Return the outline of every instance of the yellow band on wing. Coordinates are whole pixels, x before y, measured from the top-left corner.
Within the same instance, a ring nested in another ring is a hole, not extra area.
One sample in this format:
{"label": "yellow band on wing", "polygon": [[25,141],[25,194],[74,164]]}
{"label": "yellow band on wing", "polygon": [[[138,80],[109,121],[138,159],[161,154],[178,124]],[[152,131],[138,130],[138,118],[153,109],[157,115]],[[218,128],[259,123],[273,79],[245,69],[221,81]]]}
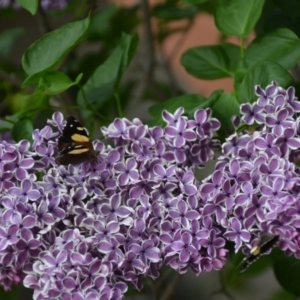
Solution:
{"label": "yellow band on wing", "polygon": [[88,142],[90,141],[89,137],[83,135],[77,134],[73,134],[71,137],[71,138],[73,141],[78,143],[83,142]]}
{"label": "yellow band on wing", "polygon": [[256,256],[260,254],[261,250],[259,247],[256,246],[252,248],[250,252],[252,255]]}
{"label": "yellow band on wing", "polygon": [[90,151],[90,149],[86,148],[82,148],[84,149],[76,149],[69,152],[67,153],[70,154],[80,154]]}

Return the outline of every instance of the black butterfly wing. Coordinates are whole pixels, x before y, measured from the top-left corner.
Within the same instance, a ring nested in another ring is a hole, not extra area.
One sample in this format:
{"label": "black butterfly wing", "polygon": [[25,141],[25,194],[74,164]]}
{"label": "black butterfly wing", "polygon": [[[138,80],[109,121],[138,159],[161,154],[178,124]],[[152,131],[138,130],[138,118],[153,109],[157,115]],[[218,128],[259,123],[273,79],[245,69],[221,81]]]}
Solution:
{"label": "black butterfly wing", "polygon": [[260,258],[260,256],[268,254],[272,248],[276,246],[279,240],[279,236],[277,235],[272,234],[268,233],[262,233],[258,242],[256,246],[255,246],[250,250],[250,254],[246,257],[243,260],[239,265],[241,273],[245,271],[248,267],[258,259]]}
{"label": "black butterfly wing", "polygon": [[78,164],[85,161],[90,161],[96,157],[96,153],[91,142],[88,134],[86,130],[74,116],[68,116],[67,119],[67,123],[63,130],[62,134],[58,140],[58,146],[59,154],[56,158],[56,163],[64,165],[71,164]]}

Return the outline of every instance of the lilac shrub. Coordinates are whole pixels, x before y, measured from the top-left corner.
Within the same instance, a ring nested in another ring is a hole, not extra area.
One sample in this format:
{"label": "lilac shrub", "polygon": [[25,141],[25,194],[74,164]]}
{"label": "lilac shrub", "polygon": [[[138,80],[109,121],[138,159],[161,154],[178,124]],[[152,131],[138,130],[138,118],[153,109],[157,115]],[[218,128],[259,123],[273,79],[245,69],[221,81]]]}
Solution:
{"label": "lilac shrub", "polygon": [[209,217],[213,219],[225,229],[224,238],[234,242],[236,251],[242,248],[245,253],[249,253],[249,249],[257,242],[257,238],[261,232],[267,232],[280,236],[279,248],[289,255],[293,254],[296,258],[300,258],[300,203],[299,198],[300,186],[299,169],[296,162],[299,158],[300,138],[300,120],[297,115],[300,111],[300,103],[295,96],[295,91],[292,86],[286,90],[278,86],[274,82],[264,90],[257,85],[256,89],[257,101],[251,104],[242,104],[240,110],[242,115],[241,120],[242,124],[260,126],[253,133],[245,132],[236,133],[230,136],[222,146],[223,154],[220,158],[212,175],[207,178],[200,186],[200,197],[205,202],[202,212],[202,218]]}
{"label": "lilac shrub", "polygon": [[[139,120],[116,119],[111,125],[103,129],[103,134],[114,146],[105,146],[101,141],[94,141],[94,149],[99,152],[96,162],[77,165],[59,166],[54,162],[57,151],[57,139],[65,123],[62,114],[57,112],[44,128],[33,132],[33,145],[31,150],[28,140],[15,143],[0,141],[1,192],[0,221],[0,282],[7,291],[13,283],[21,283],[34,290],[34,299],[42,300],[47,299],[121,299],[130,284],[141,291],[143,277],[158,278],[161,266],[168,265],[182,274],[190,267],[196,274],[206,271],[222,269],[228,256],[221,226],[215,223],[215,215],[204,207],[209,193],[202,200],[199,189],[200,183],[194,176],[194,168],[203,166],[214,154],[212,149],[217,145],[212,136],[221,124],[212,117],[209,109],[195,111],[194,120],[187,120],[181,107],[174,114],[164,111],[163,117],[167,124],[165,128],[146,126]],[[220,221],[224,219],[221,207]]]}

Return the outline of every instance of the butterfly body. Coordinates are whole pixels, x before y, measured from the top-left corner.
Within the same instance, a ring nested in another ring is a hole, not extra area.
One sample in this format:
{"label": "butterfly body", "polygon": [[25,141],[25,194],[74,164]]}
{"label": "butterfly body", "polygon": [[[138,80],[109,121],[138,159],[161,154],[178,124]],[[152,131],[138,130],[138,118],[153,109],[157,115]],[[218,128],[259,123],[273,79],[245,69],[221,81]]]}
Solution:
{"label": "butterfly body", "polygon": [[279,240],[279,236],[277,235],[266,233],[262,233],[260,238],[256,246],[255,246],[250,250],[250,254],[246,257],[243,260],[240,264],[240,271],[241,273],[245,271],[251,264],[257,260],[260,256],[268,254],[271,249],[276,246]]}
{"label": "butterfly body", "polygon": [[62,134],[58,140],[58,145],[59,155],[55,158],[56,163],[60,165],[77,164],[88,161],[92,161],[96,159],[98,152],[94,150],[93,144],[91,142],[88,134],[86,130],[78,121],[74,116],[68,116],[67,119],[67,123],[63,130]]}

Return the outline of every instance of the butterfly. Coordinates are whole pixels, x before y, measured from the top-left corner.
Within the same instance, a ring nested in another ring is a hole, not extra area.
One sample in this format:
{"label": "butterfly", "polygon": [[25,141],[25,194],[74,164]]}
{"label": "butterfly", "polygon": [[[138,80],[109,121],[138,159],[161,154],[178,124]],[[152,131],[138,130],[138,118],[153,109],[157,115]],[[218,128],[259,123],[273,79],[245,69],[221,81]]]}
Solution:
{"label": "butterfly", "polygon": [[59,155],[56,157],[55,162],[60,165],[77,164],[88,161],[92,161],[95,160],[98,154],[98,151],[95,151],[88,134],[86,130],[79,122],[74,116],[70,116],[66,118],[67,122],[63,130],[61,135],[58,140],[58,147]]}
{"label": "butterfly", "polygon": [[245,272],[247,268],[261,256],[269,253],[269,252],[272,248],[276,246],[279,240],[279,236],[277,235],[272,234],[268,233],[262,233],[258,242],[256,246],[255,246],[250,250],[250,254],[246,257],[243,260],[239,265],[241,274],[244,270]]}

